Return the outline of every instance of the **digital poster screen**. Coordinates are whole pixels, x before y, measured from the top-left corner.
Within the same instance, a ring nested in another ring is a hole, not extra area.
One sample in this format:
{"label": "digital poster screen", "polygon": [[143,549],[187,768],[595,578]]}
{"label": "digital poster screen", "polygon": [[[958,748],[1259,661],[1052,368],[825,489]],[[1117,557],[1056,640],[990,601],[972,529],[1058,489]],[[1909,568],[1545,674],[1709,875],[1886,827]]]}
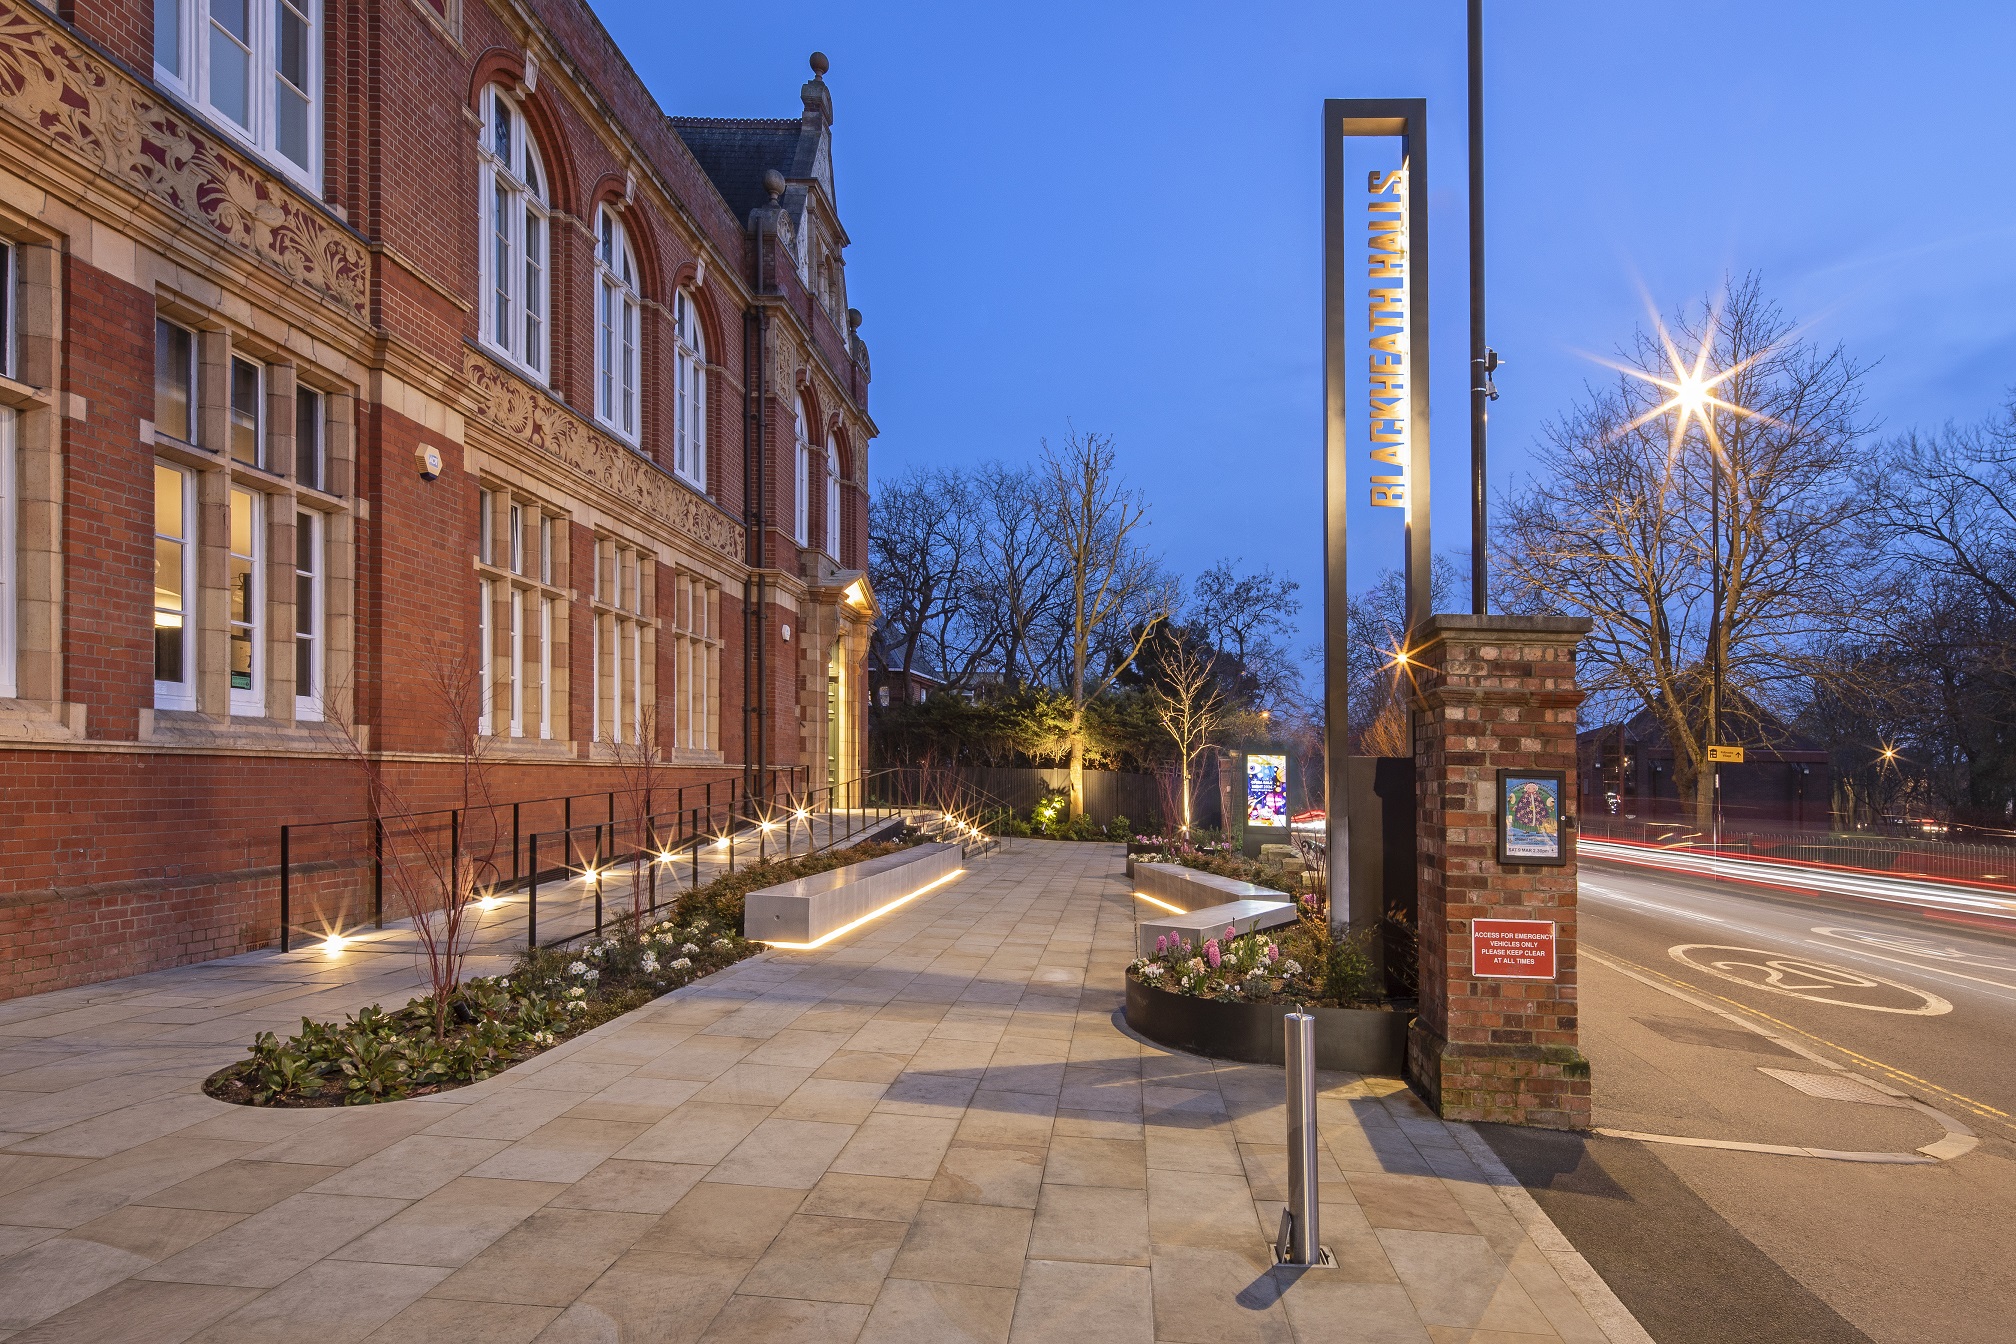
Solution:
{"label": "digital poster screen", "polygon": [[1285,755],[1249,754],[1246,758],[1247,826],[1287,829],[1288,825],[1288,808],[1286,774],[1287,759]]}

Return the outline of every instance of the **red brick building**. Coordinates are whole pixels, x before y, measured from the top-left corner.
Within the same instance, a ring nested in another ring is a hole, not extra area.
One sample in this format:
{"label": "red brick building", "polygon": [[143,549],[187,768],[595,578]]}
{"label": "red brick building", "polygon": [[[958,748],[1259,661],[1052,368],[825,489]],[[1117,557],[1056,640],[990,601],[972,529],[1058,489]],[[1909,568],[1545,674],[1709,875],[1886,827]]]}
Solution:
{"label": "red brick building", "polygon": [[273,943],[278,827],[366,813],[360,745],[420,804],[450,796],[452,735],[428,695],[458,659],[479,671],[481,722],[503,801],[617,789],[621,758],[648,738],[672,783],[761,779],[760,767],[794,767],[800,788],[854,776],[865,715],[868,358],[847,303],[823,57],[788,119],[668,118],[581,0],[60,0],[0,0],[0,236],[6,336],[0,379],[0,998]]}

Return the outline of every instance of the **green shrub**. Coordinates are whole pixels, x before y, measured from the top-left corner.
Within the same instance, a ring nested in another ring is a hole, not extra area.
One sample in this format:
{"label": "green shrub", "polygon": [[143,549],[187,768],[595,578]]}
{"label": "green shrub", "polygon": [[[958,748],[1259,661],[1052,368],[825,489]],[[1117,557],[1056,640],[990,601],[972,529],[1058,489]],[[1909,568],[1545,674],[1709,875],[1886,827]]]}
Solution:
{"label": "green shrub", "polygon": [[245,1059],[210,1076],[204,1091],[221,1100],[268,1107],[363,1104],[423,1095],[479,1080],[762,949],[741,936],[746,892],[906,848],[908,841],[859,845],[847,850],[758,863],[681,894],[658,915],[635,925],[626,917],[580,946],[526,949],[507,976],[473,979],[460,986],[449,1006],[447,1035],[437,1041],[432,997],[416,998],[393,1012],[369,1005],[337,1025],[303,1018],[300,1033],[284,1039],[271,1032],[259,1032]]}
{"label": "green shrub", "polygon": [[1126,843],[1131,837],[1131,822],[1123,815],[1116,815],[1104,827],[1104,839]]}

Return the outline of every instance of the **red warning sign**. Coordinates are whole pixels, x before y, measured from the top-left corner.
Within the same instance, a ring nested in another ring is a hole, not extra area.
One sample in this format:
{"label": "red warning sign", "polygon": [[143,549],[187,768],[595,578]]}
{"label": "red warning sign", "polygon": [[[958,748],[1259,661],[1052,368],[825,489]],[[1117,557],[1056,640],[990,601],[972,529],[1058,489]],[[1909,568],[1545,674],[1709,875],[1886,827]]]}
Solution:
{"label": "red warning sign", "polygon": [[1553,922],[1503,919],[1475,919],[1471,921],[1472,945],[1472,975],[1479,978],[1553,980],[1556,976],[1556,926]]}

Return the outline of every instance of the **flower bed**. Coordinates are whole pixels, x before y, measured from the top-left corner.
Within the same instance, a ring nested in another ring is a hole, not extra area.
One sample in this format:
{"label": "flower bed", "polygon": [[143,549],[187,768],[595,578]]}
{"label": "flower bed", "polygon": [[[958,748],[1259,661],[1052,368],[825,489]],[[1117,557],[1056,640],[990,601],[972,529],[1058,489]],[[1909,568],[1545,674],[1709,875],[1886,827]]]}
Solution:
{"label": "flower bed", "polygon": [[399,1010],[368,1006],[339,1024],[303,1020],[300,1033],[286,1038],[260,1032],[246,1058],[211,1075],[203,1090],[216,1099],[245,1105],[299,1107],[365,1104],[427,1095],[474,1083],[764,949],[741,937],[744,895],[752,890],[908,848],[908,841],[859,845],[843,851],[754,864],[682,895],[661,920],[622,921],[603,936],[578,947],[525,950],[508,976],[468,979],[457,988],[440,1035],[432,996],[413,999]]}
{"label": "flower bed", "polygon": [[1307,900],[1297,924],[1287,929],[1207,940],[1198,948],[1186,941],[1158,940],[1158,952],[1129,963],[1125,1014],[1130,1026],[1163,1045],[1209,1056],[1260,1063],[1279,1063],[1283,1060],[1282,1017],[1291,1010],[1310,1011],[1316,1018],[1318,1067],[1397,1075],[1404,1055],[1408,1005],[1386,1002],[1374,979],[1369,936],[1336,937],[1316,901]]}
{"label": "flower bed", "polygon": [[1355,1008],[1384,1001],[1374,985],[1374,970],[1367,936],[1337,938],[1315,901],[1305,900],[1296,923],[1286,928],[1243,935],[1208,939],[1198,948],[1185,939],[1161,938],[1154,954],[1137,959],[1128,966],[1128,977],[1158,989],[1223,1002],[1271,1002]]}

